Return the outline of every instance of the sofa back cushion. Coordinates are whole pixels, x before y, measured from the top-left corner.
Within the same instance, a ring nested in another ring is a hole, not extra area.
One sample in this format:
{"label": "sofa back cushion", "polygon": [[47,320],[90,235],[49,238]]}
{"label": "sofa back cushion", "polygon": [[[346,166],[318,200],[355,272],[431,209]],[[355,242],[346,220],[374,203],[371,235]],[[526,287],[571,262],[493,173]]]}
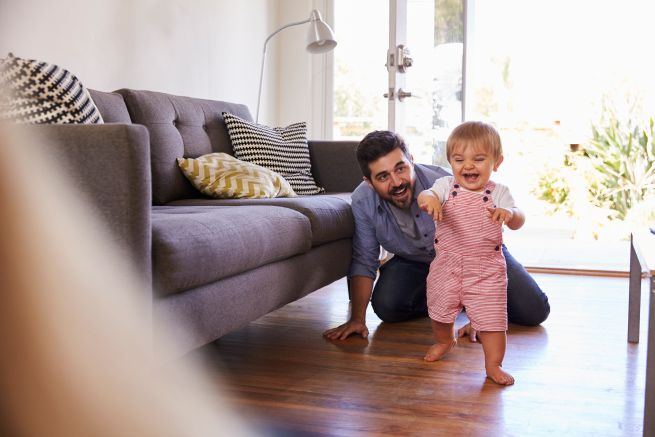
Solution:
{"label": "sofa back cushion", "polygon": [[90,96],[98,109],[105,123],[118,123],[131,124],[131,120],[126,106],[123,97],[117,93],[97,91],[96,90],[88,89]]}
{"label": "sofa back cushion", "polygon": [[195,158],[210,153],[222,153],[234,154],[229,136],[221,112],[229,112],[252,122],[252,117],[246,105],[178,96],[157,92],[122,89],[115,92],[123,95],[132,123],[145,125],[149,130],[150,138],[153,193],[153,204],[162,205],[174,200],[203,197],[184,176],[177,164],[177,158]]}

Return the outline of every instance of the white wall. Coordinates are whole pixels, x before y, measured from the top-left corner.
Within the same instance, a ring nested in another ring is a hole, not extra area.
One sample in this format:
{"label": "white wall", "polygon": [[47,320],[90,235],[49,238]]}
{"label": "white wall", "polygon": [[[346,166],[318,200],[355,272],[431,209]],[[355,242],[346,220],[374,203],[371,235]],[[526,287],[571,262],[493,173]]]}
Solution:
{"label": "white wall", "polygon": [[[0,59],[11,51],[15,56],[56,63],[76,74],[87,88],[108,91],[123,88],[143,89],[195,97],[228,101],[246,104],[255,117],[263,44],[268,35],[283,25],[307,19],[313,7],[322,5],[326,0],[149,0],[0,0]],[[260,122],[272,125],[284,125],[304,120],[312,123],[312,56],[304,50],[304,44],[307,25],[286,29],[269,42],[267,56]],[[318,138],[310,126],[310,138]]]}
{"label": "white wall", "polygon": [[[304,49],[308,25],[302,25],[286,29],[276,36],[279,40],[279,70],[277,87],[279,91],[277,98],[278,123],[283,126],[300,121],[308,121],[308,137],[314,139],[331,139],[333,114],[332,105],[332,67],[333,52],[315,55],[310,54]],[[280,2],[279,19],[282,25],[308,19],[313,8],[319,10],[323,19],[333,28],[333,0],[284,0]],[[266,119],[260,117],[260,121],[265,123]]]}

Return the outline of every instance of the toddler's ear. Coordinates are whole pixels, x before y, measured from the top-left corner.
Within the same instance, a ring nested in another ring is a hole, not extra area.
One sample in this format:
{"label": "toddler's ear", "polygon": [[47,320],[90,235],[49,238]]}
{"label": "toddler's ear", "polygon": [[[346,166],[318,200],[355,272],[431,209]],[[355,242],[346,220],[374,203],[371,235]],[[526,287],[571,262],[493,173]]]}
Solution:
{"label": "toddler's ear", "polygon": [[498,168],[503,161],[504,159],[505,158],[501,155],[494,166],[493,171],[497,171]]}

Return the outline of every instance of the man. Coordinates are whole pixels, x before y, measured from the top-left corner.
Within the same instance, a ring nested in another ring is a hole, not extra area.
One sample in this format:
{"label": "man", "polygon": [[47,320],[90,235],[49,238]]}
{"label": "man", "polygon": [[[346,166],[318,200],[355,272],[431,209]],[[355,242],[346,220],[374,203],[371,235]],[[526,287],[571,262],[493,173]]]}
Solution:
{"label": "man", "polygon": [[[426,281],[430,265],[436,254],[434,248],[435,225],[432,216],[419,209],[416,198],[420,192],[431,187],[436,179],[451,174],[446,170],[436,166],[415,164],[403,139],[391,131],[375,131],[368,134],[357,147],[356,155],[364,176],[364,181],[352,194],[352,207],[355,223],[355,232],[353,238],[353,255],[350,271],[352,309],[349,321],[324,333],[327,338],[342,340],[356,332],[366,339],[368,335],[365,317],[369,300],[377,316],[384,322],[396,322],[427,316]],[[510,322],[530,326],[539,325],[549,316],[550,308],[547,297],[528,273],[511,255],[503,244],[502,250],[506,259],[508,279],[507,302],[507,314]],[[380,267],[379,246],[394,254],[393,258]],[[458,336],[470,335],[472,341],[476,341],[477,334],[468,324],[459,330]],[[375,282],[379,267],[379,279]]]}

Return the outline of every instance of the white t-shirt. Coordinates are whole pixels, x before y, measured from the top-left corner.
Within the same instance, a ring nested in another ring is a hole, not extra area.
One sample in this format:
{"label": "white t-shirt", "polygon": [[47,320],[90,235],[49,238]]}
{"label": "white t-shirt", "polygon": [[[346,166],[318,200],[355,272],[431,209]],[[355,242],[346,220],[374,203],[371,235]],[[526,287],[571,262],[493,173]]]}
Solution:
{"label": "white t-shirt", "polygon": [[[497,183],[491,195],[492,202],[496,207],[508,209],[516,207],[515,201],[512,196],[507,186]],[[442,206],[449,197],[449,192],[454,182],[454,176],[446,176],[436,180],[434,184],[430,189],[432,191],[438,196],[441,202]],[[484,191],[474,194],[485,195]],[[460,190],[472,192],[461,187]]]}

